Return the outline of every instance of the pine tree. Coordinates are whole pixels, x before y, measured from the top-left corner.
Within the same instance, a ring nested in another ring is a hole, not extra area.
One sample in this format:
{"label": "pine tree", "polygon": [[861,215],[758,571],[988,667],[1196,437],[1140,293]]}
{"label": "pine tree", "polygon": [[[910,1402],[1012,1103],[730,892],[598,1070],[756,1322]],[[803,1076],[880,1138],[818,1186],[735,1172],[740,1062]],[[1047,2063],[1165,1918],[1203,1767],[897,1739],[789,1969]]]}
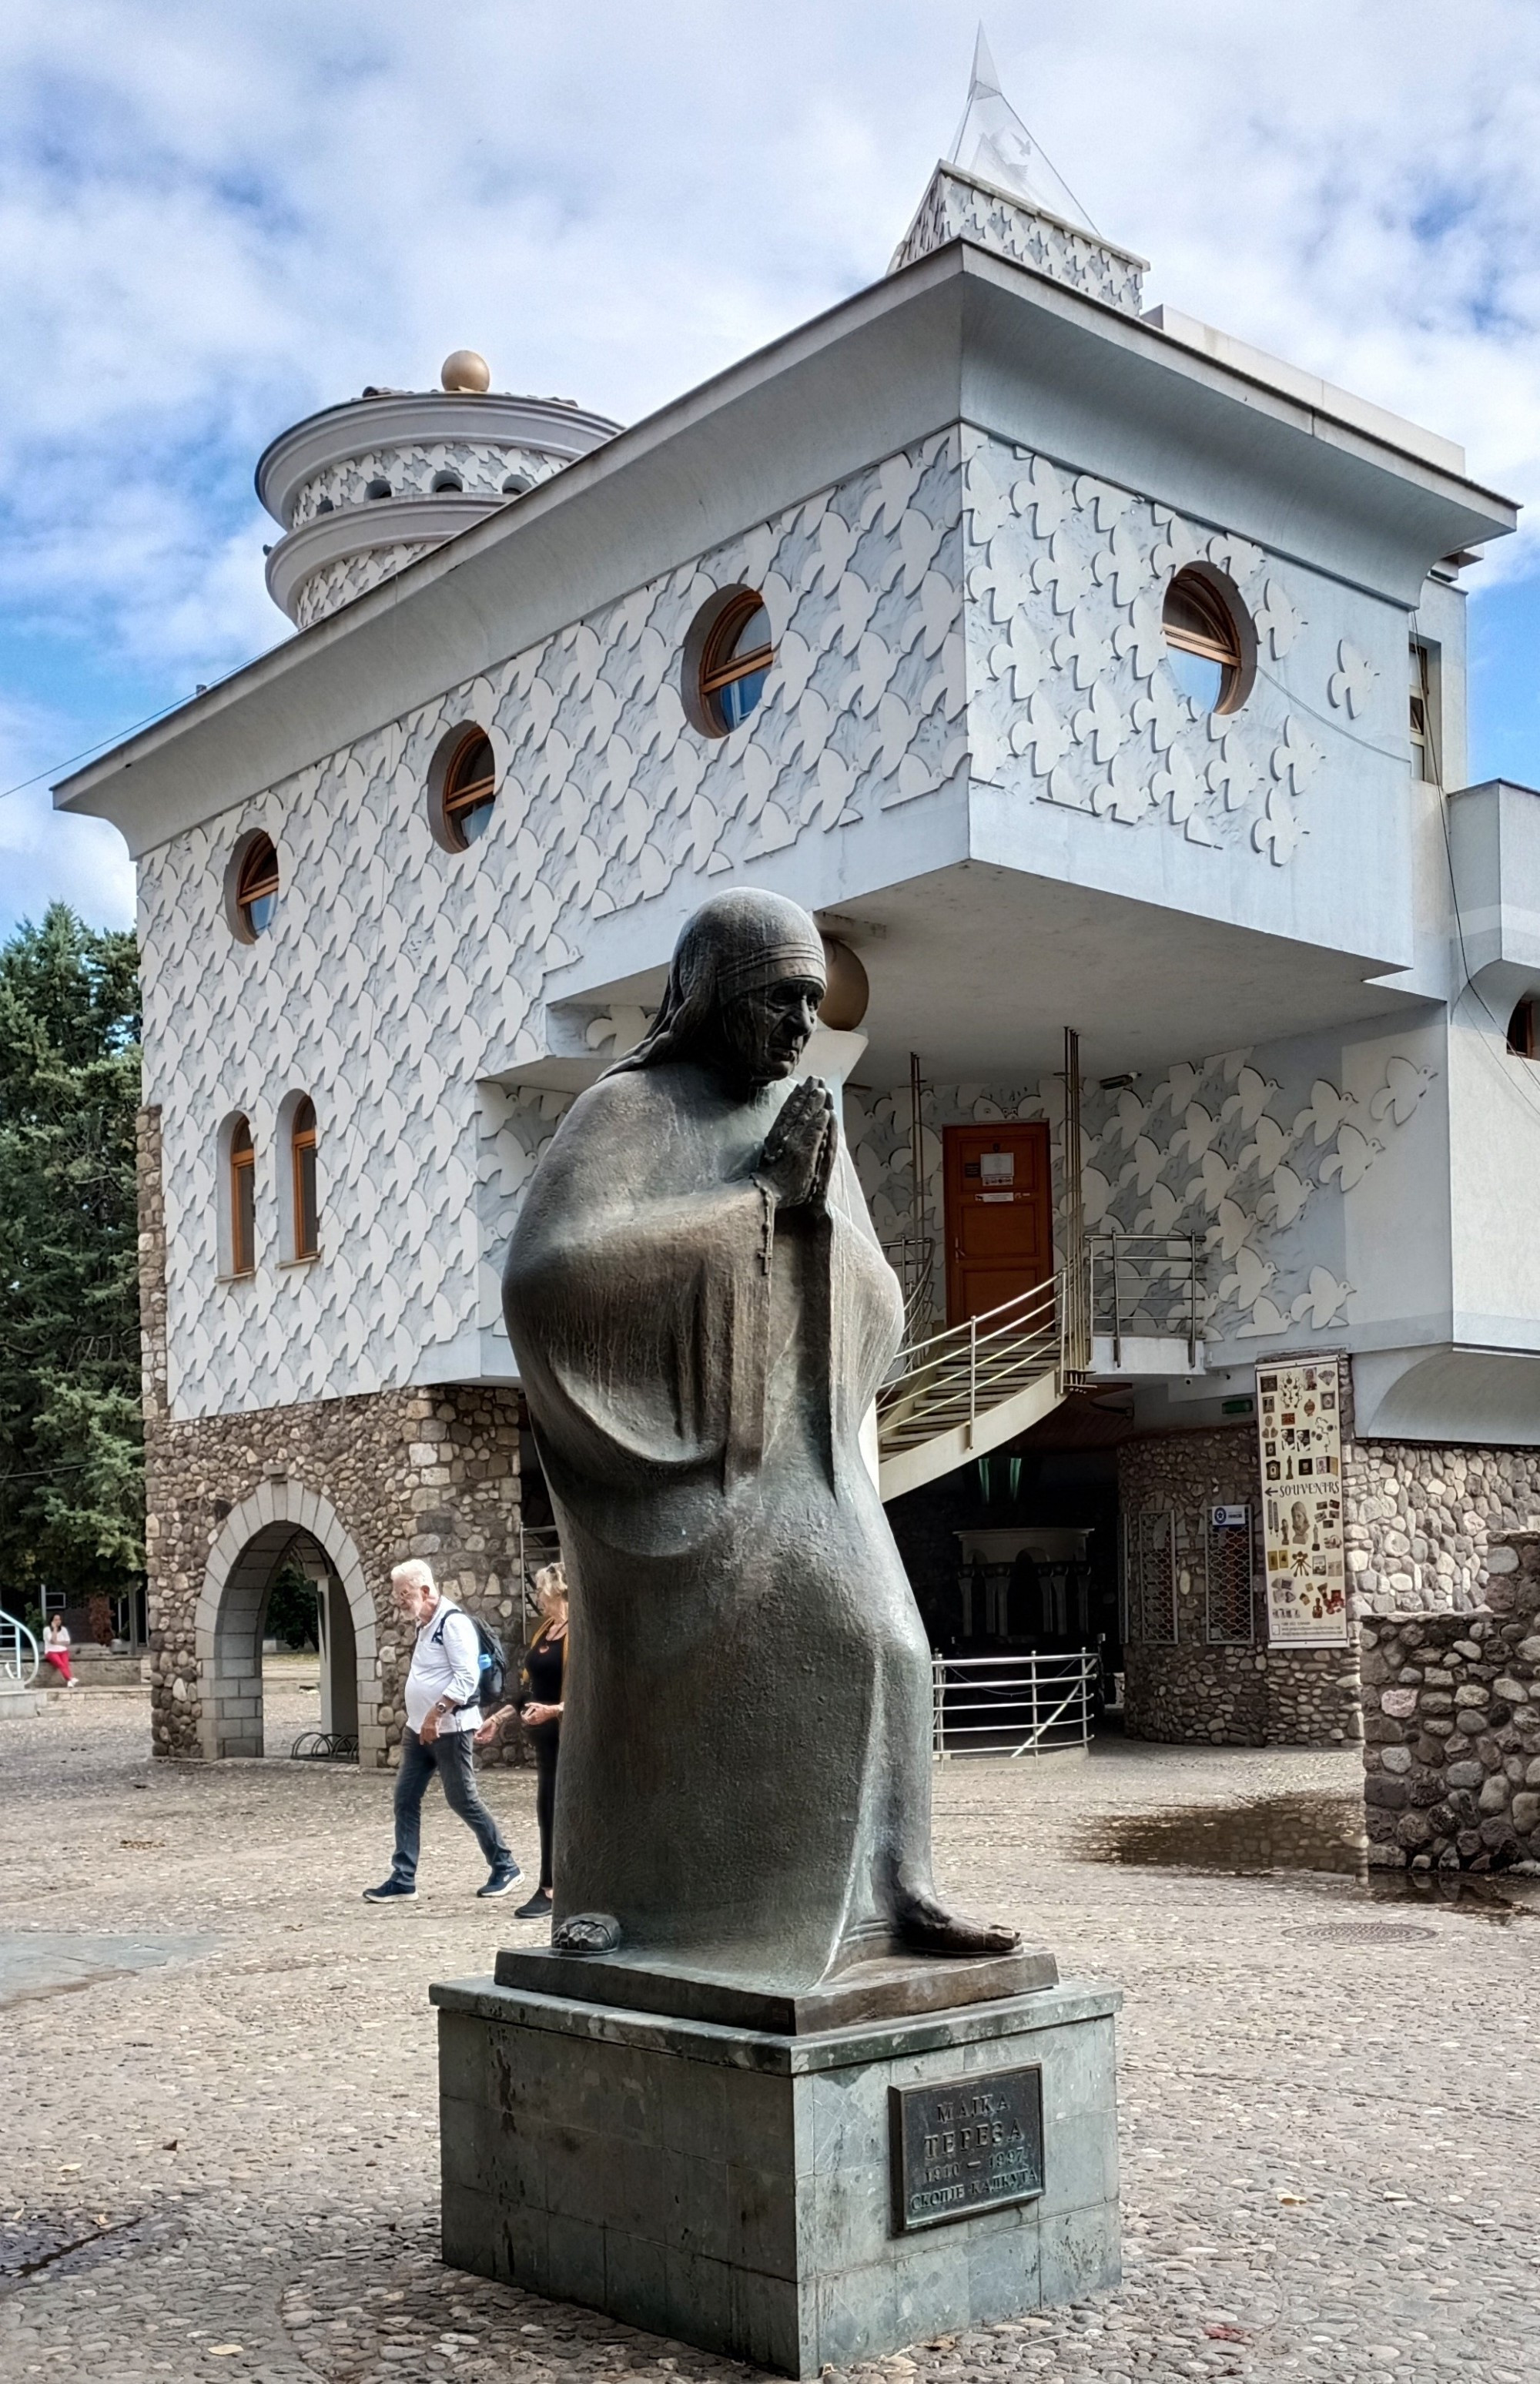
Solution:
{"label": "pine tree", "polygon": [[143,1569],[143,1478],[140,1406],[134,1125],[140,1094],[139,1002],[134,937],[90,929],[63,904],[52,905],[39,926],[24,924],[0,950],[0,1603],[35,1608],[42,1586],[67,1591],[71,1604],[128,1588]]}

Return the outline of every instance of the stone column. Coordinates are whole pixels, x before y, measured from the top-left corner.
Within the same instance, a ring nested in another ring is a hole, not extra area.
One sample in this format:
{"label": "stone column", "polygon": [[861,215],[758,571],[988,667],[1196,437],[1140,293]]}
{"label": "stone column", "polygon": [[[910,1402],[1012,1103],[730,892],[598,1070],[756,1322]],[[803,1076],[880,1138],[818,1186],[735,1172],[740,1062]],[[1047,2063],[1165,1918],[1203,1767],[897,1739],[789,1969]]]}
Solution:
{"label": "stone column", "polygon": [[1365,1790],[1371,1863],[1385,1868],[1498,1869],[1513,1867],[1540,1870],[1540,1531],[1494,1535],[1484,1554],[1485,1603],[1471,1611],[1372,1613],[1361,1625],[1365,1713]]}

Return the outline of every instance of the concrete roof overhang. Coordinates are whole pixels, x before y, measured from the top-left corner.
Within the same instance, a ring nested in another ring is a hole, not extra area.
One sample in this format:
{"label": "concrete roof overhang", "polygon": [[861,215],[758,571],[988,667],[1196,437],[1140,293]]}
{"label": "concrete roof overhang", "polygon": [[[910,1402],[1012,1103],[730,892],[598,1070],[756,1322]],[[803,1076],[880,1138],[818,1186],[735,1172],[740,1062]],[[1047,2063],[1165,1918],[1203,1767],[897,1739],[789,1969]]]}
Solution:
{"label": "concrete roof overhang", "polygon": [[[850,888],[821,918],[826,931],[854,942],[869,978],[868,1048],[855,1074],[879,1086],[906,1081],[911,1052],[921,1053],[927,1079],[942,1083],[1012,1084],[1062,1067],[1062,1028],[1079,1030],[1085,1075],[1145,1074],[1183,1060],[1424,1009],[1428,999],[1375,977],[1372,956],[1334,950],[1164,903],[966,857],[923,867],[896,884]],[[644,939],[606,920],[584,956],[548,981],[548,1057],[495,1071],[508,1081],[576,1091],[609,1064],[582,1051],[581,1028],[597,1011],[657,1005],[666,970],[656,962],[627,969]],[[774,882],[816,907],[817,894],[779,872]]]}
{"label": "concrete roof overhang", "polygon": [[960,419],[1123,484],[1411,607],[1434,562],[1514,527],[1512,503],[1025,267],[957,242],[841,304],[573,462],[563,473],[61,782],[56,803],[113,819],[137,854],[233,805],[833,481]]}

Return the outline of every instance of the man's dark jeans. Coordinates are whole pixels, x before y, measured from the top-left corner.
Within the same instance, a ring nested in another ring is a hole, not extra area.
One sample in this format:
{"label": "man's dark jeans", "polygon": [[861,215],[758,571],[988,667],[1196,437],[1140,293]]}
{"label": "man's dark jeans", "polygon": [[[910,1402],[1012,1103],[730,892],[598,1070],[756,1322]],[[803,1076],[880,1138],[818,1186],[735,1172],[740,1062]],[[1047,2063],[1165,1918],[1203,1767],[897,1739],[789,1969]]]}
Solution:
{"label": "man's dark jeans", "polygon": [[419,1856],[421,1807],[428,1783],[436,1771],[441,1779],[448,1807],[472,1829],[489,1867],[514,1866],[514,1858],[491,1813],[480,1798],[476,1783],[470,1731],[445,1732],[425,1745],[415,1732],[407,1728],[404,1735],[401,1761],[394,1792],[395,1845],[391,1875],[404,1883],[414,1882]]}

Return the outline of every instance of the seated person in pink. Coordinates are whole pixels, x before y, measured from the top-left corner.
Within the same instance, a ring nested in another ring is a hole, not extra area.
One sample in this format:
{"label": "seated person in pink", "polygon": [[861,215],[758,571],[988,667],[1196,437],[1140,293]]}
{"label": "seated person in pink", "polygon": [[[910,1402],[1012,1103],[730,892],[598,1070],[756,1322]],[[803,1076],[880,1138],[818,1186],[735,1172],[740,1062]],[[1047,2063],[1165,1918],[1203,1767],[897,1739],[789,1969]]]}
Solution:
{"label": "seated person in pink", "polygon": [[71,1635],[60,1618],[55,1617],[48,1621],[43,1632],[43,1653],[44,1665],[53,1667],[60,1682],[73,1688],[79,1685],[72,1675],[69,1655]]}

